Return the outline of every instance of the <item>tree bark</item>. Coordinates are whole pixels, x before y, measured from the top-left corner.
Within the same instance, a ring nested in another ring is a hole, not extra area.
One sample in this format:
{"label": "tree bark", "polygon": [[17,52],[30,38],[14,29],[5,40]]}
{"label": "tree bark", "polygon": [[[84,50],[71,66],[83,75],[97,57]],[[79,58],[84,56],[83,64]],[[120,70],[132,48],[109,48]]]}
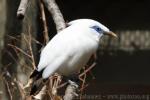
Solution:
{"label": "tree bark", "polygon": [[[7,45],[9,44],[13,44],[17,46],[20,46],[20,43],[17,42],[16,39],[11,38],[11,39],[7,37],[11,36],[16,37],[21,34],[22,30],[22,22],[16,18],[16,14],[17,8],[19,4],[19,1],[21,0],[6,0],[6,19],[4,39],[4,46],[2,58],[2,62],[3,66],[7,66],[8,64],[12,64],[10,65],[15,67],[8,67],[8,71],[11,73],[15,73],[16,71],[16,67],[14,66],[16,62],[14,60],[10,55],[11,53],[13,57],[16,58],[17,58],[16,54],[14,50]],[[19,37],[18,39],[20,39]]]}
{"label": "tree bark", "polygon": [[[1,15],[0,22],[0,52],[1,52],[4,45],[4,38],[3,40],[4,34],[5,25],[6,17],[6,11],[5,7],[6,3],[6,0],[1,0],[0,3],[0,15],[1,13],[0,17]],[[0,100],[5,100],[6,94],[5,95],[6,92],[4,86],[4,82],[2,81],[0,81]],[[0,80],[2,80],[1,73],[2,75],[1,66],[2,68],[1,59],[1,54],[0,57]]]}
{"label": "tree bark", "polygon": [[[17,69],[16,65],[16,61],[17,57],[15,52],[12,48],[7,45],[9,44],[13,44],[17,46],[18,46],[21,44],[15,40],[17,39],[9,38],[7,37],[10,36],[16,37],[21,34],[22,28],[22,22],[17,19],[16,18],[16,14],[17,8],[20,2],[20,0],[6,0],[6,20],[4,38],[4,47],[2,51],[2,66],[3,64],[2,70],[4,74],[3,80],[5,84],[5,87],[7,91],[7,94],[10,100],[12,100],[10,99],[16,100],[20,98],[18,89],[17,88],[15,83],[13,83],[14,79],[15,79],[14,77],[16,74]],[[20,39],[19,37],[18,39]]]}

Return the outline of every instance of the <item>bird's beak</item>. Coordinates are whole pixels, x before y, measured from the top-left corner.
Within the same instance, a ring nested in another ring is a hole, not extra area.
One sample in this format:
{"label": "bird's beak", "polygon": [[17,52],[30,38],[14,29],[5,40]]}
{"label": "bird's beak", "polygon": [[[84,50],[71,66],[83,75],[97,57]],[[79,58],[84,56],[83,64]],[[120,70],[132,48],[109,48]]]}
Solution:
{"label": "bird's beak", "polygon": [[116,38],[118,37],[114,32],[108,31],[110,32],[105,32],[104,35],[108,35]]}

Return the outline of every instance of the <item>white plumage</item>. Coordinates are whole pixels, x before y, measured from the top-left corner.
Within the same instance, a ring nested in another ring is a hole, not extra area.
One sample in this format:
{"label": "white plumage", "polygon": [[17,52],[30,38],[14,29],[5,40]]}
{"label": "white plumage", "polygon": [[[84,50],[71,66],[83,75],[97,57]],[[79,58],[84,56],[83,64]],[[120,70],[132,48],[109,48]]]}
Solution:
{"label": "white plumage", "polygon": [[110,31],[109,30],[109,29],[100,23],[96,21],[89,19],[77,19],[79,20],[75,20],[69,23],[69,27],[68,27],[60,32],[52,38],[52,39],[44,48],[41,53],[40,60],[37,69],[38,73],[39,72],[43,70],[42,77],[45,79],[49,77],[51,75],[56,72],[63,75],[67,76],[71,74],[75,73],[81,69],[87,62],[91,56],[91,55],[95,53],[98,47],[101,36],[106,33],[111,35],[116,36],[115,34]]}

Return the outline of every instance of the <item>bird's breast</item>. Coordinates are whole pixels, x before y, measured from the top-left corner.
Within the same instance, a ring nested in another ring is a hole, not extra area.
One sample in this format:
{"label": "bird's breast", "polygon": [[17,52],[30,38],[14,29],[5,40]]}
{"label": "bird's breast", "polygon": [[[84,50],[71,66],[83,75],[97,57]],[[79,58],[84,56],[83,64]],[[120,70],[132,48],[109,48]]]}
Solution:
{"label": "bird's breast", "polygon": [[88,61],[89,59],[92,55],[92,54],[96,52],[98,45],[93,41],[89,39],[85,38],[86,39],[82,38],[79,38],[79,41],[77,38],[76,43],[75,41],[73,45],[72,43],[72,48],[73,48],[71,53],[67,53],[67,52],[66,50],[66,54],[69,54],[68,57],[67,63],[66,61],[63,65],[62,63],[62,66],[58,69],[58,73],[59,73],[63,75],[67,76],[74,73],[78,72]]}

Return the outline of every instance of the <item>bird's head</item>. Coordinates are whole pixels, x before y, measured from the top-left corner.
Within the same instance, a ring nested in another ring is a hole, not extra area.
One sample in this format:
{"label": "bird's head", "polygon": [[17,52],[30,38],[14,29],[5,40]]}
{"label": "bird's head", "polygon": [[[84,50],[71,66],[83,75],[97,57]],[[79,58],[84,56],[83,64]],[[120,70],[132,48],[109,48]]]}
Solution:
{"label": "bird's head", "polygon": [[100,36],[107,35],[114,37],[117,37],[117,35],[108,29],[108,28],[97,21],[90,19],[78,19],[73,21],[72,21],[68,23],[69,27],[71,25],[75,25],[84,31],[86,31],[83,33],[89,33],[93,35],[93,34],[100,38],[102,37]]}

